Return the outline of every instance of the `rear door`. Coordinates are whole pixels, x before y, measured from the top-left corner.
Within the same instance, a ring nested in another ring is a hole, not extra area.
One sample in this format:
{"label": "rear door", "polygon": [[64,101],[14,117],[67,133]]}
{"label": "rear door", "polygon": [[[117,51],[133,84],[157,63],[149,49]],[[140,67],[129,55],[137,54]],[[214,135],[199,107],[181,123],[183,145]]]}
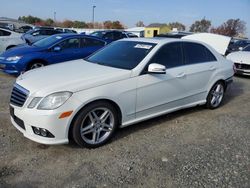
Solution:
{"label": "rear door", "polygon": [[206,97],[207,90],[207,86],[211,78],[214,74],[218,68],[219,65],[217,61],[215,56],[210,52],[210,50],[203,45],[198,43],[190,42],[183,42],[183,49],[185,65],[185,74],[186,78],[185,83],[187,90],[187,100],[189,97],[189,102],[195,102],[199,100],[204,100]]}

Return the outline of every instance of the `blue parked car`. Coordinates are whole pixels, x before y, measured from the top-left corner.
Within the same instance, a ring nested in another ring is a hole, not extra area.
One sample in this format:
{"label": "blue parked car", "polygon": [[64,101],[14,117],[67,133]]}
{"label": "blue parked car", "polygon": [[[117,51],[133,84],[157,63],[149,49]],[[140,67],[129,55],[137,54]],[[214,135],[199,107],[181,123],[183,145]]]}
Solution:
{"label": "blue parked car", "polygon": [[16,47],[7,51],[0,55],[0,69],[4,72],[9,74],[18,75],[22,72],[32,69],[52,64],[78,59],[87,57],[94,52],[98,50],[108,43],[104,40],[96,37],[84,35],[76,34],[57,34],[59,35],[54,35],[36,42],[30,46],[26,44],[22,46]]}

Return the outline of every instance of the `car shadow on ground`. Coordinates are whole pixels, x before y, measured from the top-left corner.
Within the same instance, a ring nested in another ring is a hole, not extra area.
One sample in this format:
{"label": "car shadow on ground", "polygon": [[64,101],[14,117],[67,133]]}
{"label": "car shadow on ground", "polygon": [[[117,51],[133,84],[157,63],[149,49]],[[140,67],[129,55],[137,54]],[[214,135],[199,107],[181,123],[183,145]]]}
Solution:
{"label": "car shadow on ground", "polygon": [[[230,85],[229,86],[227,89],[223,100],[223,104],[221,105],[227,105],[225,104],[230,103],[230,101],[232,101],[236,98],[240,96],[244,93],[244,85],[241,81],[240,83],[237,79],[237,81],[235,81]],[[238,75],[237,77],[239,78]],[[243,76],[242,78],[244,78]]]}

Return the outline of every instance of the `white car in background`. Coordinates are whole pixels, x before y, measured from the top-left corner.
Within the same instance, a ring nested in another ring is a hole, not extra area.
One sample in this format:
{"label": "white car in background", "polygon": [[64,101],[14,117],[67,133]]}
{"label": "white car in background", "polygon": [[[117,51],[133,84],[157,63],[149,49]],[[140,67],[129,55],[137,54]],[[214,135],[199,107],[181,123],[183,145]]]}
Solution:
{"label": "white car in background", "polygon": [[250,76],[250,45],[248,45],[240,51],[231,53],[227,55],[227,59],[228,59],[234,62],[236,70],[236,74],[239,74],[246,75]]}
{"label": "white car in background", "polygon": [[16,32],[1,28],[0,29],[0,53],[11,48],[16,46],[20,44],[24,44],[24,42],[21,38],[22,34],[16,33]]}
{"label": "white car in background", "polygon": [[29,71],[18,77],[12,91],[10,102],[10,111],[12,124],[28,138],[36,142],[44,144],[63,144],[72,139],[81,146],[94,148],[105,144],[114,134],[118,127],[124,127],[148,119],[178,110],[204,104],[211,109],[215,109],[221,105],[228,84],[232,82],[234,72],[233,63],[222,56],[207,44],[184,39],[148,38],[133,38],[131,39],[123,39],[112,43],[85,60],[77,60],[41,68]]}

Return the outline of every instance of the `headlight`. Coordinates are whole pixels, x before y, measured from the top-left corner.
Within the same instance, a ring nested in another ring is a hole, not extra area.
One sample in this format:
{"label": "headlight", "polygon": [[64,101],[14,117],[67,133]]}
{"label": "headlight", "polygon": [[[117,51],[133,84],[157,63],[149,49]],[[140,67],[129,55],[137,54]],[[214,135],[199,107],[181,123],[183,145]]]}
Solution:
{"label": "headlight", "polygon": [[45,97],[40,103],[37,108],[37,109],[46,110],[52,110],[57,108],[64,104],[71,96],[73,94],[70,92],[65,91],[67,92],[59,92],[51,94]]}
{"label": "headlight", "polygon": [[17,61],[21,59],[23,57],[21,56],[11,56],[13,57],[9,57],[5,60],[10,61]]}

